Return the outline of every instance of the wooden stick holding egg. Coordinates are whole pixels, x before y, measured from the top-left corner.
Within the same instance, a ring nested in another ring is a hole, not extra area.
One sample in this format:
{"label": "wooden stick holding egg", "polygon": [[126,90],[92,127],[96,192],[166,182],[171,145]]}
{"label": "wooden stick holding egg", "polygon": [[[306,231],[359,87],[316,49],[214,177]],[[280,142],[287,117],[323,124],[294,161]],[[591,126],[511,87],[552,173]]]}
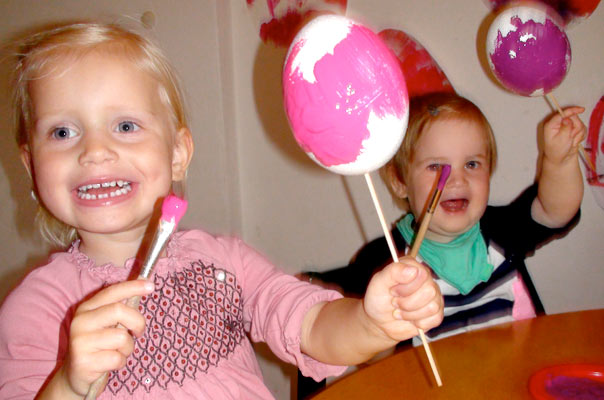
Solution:
{"label": "wooden stick holding egg", "polygon": [[[409,102],[406,83],[396,58],[380,38],[368,28],[345,17],[336,15],[323,15],[312,20],[295,37],[288,51],[283,72],[283,88],[285,108],[292,131],[298,143],[308,156],[321,166],[335,173],[346,175],[364,175],[370,191],[394,260],[398,262],[398,256],[382,214],[373,185],[370,174],[388,162],[398,149],[404,137],[408,122]],[[438,385],[442,385],[441,380],[425,336],[420,328],[420,335]]]}

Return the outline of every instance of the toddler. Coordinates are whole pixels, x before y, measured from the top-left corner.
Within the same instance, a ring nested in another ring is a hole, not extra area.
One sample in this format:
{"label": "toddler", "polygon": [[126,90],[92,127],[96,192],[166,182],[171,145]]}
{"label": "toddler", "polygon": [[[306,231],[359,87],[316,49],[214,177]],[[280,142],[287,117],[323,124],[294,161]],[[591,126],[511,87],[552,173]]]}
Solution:
{"label": "toddler", "polygon": [[[382,172],[391,192],[397,199],[406,201],[409,212],[398,221],[392,232],[395,245],[402,252],[413,242],[417,227],[442,165],[450,164],[451,173],[419,251],[420,259],[430,267],[445,299],[445,317],[441,325],[426,334],[432,340],[465,331],[503,322],[531,317],[543,309],[523,260],[541,245],[566,232],[578,221],[583,192],[583,181],[578,159],[578,148],[587,130],[577,115],[584,111],[582,107],[570,107],[564,110],[564,119],[557,112],[547,119],[543,127],[543,155],[540,159],[536,182],[510,204],[503,206],[488,206],[490,179],[495,168],[497,155],[494,135],[488,122],[478,107],[468,100],[455,94],[432,94],[412,99],[407,133],[398,151]],[[360,250],[348,266],[320,273],[305,273],[313,282],[336,283],[348,294],[362,294],[372,276],[391,260],[385,238],[381,237],[369,243]]]}

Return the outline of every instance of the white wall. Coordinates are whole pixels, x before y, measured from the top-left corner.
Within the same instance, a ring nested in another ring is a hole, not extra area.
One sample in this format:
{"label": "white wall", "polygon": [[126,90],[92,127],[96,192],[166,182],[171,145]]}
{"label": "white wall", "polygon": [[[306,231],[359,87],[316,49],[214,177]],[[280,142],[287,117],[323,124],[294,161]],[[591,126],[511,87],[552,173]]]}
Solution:
{"label": "white wall", "polygon": [[[0,38],[2,42],[21,30],[40,23],[82,17],[100,17],[136,26],[143,11],[154,11],[158,23],[153,31],[141,31],[158,39],[184,80],[197,150],[189,176],[189,212],[182,223],[184,227],[200,226],[212,232],[239,234],[289,272],[342,265],[366,241],[382,233],[363,177],[339,177],[320,168],[304,155],[292,137],[283,110],[280,79],[285,49],[262,43],[258,36],[259,22],[243,0],[180,0],[176,2],[141,0],[125,2],[117,0],[90,1],[72,0],[1,0],[0,5]],[[376,30],[391,28],[403,30],[417,38],[439,63],[458,92],[472,99],[483,109],[495,129],[500,152],[499,167],[492,181],[491,204],[505,203],[517,195],[534,178],[536,154],[536,126],[551,110],[543,98],[523,98],[506,92],[493,83],[479,59],[490,14],[483,1],[470,0],[444,1],[348,0],[349,15],[364,21]],[[598,207],[586,187],[582,221],[569,236],[538,251],[528,264],[548,313],[604,307],[603,233],[604,211]],[[0,242],[0,300],[28,267],[42,260],[47,252],[33,228],[34,203],[29,198],[30,185],[21,167],[10,129],[6,56],[0,56],[0,128],[5,134],[0,137],[0,191],[2,198]],[[580,104],[587,108],[583,118],[585,124],[594,105],[604,93],[604,6],[600,6],[590,18],[568,29],[573,52],[572,69],[555,94],[561,104]],[[290,398],[289,378],[295,374],[296,368],[275,362],[264,347],[259,345],[266,382],[278,399]],[[372,175],[388,220],[400,216],[376,173]]]}

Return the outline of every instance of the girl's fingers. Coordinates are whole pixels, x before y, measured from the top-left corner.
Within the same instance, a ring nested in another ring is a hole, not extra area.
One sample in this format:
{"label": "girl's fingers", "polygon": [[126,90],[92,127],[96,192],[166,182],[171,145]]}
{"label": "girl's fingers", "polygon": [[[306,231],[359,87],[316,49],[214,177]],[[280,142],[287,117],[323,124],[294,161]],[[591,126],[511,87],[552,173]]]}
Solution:
{"label": "girl's fingers", "polygon": [[431,302],[435,300],[437,294],[437,290],[434,286],[426,284],[422,286],[412,293],[407,296],[401,297],[393,297],[393,306],[402,310],[410,312],[416,310],[420,310]]}
{"label": "girl's fingers", "polygon": [[426,326],[432,327],[438,325],[442,321],[443,315],[442,308],[439,301],[434,300],[423,307],[419,309],[411,311],[406,311],[397,307],[393,314],[395,319],[411,322],[416,326],[422,328]]}
{"label": "girl's fingers", "polygon": [[585,109],[583,107],[575,106],[573,107],[569,107],[562,110],[562,114],[558,112],[552,115],[552,116],[546,124],[557,130],[561,130],[564,126],[564,120],[572,119],[572,126],[576,126],[582,124],[578,116],[579,114],[583,113]]}
{"label": "girl's fingers", "polygon": [[89,349],[93,352],[105,351],[109,350],[116,351],[125,357],[132,353],[134,349],[134,340],[127,330],[119,327],[115,327],[93,332],[87,335],[86,339],[93,343],[94,348]]}
{"label": "girl's fingers", "polygon": [[584,109],[586,108],[578,106],[574,106],[572,107],[568,107],[564,109],[562,113],[564,116],[565,117],[577,116],[577,115],[582,113],[586,110]]}
{"label": "girl's fingers", "polygon": [[435,314],[427,318],[416,320],[414,321],[414,325],[418,328],[426,331],[440,325],[442,323],[443,317],[443,313],[438,313],[440,314]]}
{"label": "girl's fingers", "polygon": [[125,356],[121,353],[113,350],[103,350],[94,353],[87,364],[93,367],[88,369],[89,372],[87,377],[90,381],[90,383],[98,378],[103,373],[120,369],[126,365],[127,356]]}
{"label": "girl's fingers", "polygon": [[[97,354],[101,353],[114,352],[119,353],[120,357],[127,357],[134,350],[134,340],[126,330],[121,328],[109,328],[92,332],[72,338],[70,342],[70,348],[73,354],[73,358],[79,360],[83,364],[89,361],[94,361]],[[100,367],[94,362],[88,366],[94,370],[103,372],[107,370],[106,366]]]}
{"label": "girl's fingers", "polygon": [[142,296],[150,293],[154,290],[154,286],[153,282],[144,280],[132,280],[115,284],[107,287],[100,291],[91,298],[78,307],[78,312],[83,312],[98,308],[105,305],[125,300],[135,296]]}
{"label": "girl's fingers", "polygon": [[400,296],[405,297],[415,292],[429,278],[430,274],[424,266],[416,262],[412,263],[408,262],[405,259],[403,263],[395,264],[391,271],[392,280],[393,278],[391,293],[394,296]]}
{"label": "girl's fingers", "polygon": [[139,336],[143,333],[145,326],[145,320],[138,310],[133,309],[122,303],[111,303],[92,310],[82,312],[78,312],[77,318],[74,318],[72,325],[72,332],[75,333],[86,331],[93,331],[109,327],[114,327],[118,324],[133,332],[134,336]]}
{"label": "girl's fingers", "polygon": [[398,296],[405,297],[410,295],[414,293],[419,289],[426,279],[427,273],[424,269],[420,268],[410,267],[406,267],[402,273],[409,279],[408,277],[413,277],[406,283],[398,283],[394,285],[391,289],[391,294],[394,296]]}

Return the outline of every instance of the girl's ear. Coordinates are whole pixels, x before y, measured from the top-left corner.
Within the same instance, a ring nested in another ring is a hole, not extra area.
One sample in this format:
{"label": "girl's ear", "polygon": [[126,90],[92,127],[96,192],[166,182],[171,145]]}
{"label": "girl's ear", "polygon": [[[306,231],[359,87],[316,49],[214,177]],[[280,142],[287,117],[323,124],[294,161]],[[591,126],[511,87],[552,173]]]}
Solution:
{"label": "girl's ear", "polygon": [[28,144],[25,144],[20,146],[20,154],[21,160],[26,169],[31,180],[32,178],[32,172],[33,170],[31,156],[31,152]]}
{"label": "girl's ear", "polygon": [[385,174],[392,192],[395,196],[401,199],[407,198],[407,187],[400,177],[400,175],[396,169],[393,163],[389,162],[386,166],[385,170]]}
{"label": "girl's ear", "polygon": [[172,180],[176,182],[185,180],[186,172],[192,157],[194,150],[194,146],[191,133],[188,128],[181,128],[176,134],[174,143],[172,159]]}

